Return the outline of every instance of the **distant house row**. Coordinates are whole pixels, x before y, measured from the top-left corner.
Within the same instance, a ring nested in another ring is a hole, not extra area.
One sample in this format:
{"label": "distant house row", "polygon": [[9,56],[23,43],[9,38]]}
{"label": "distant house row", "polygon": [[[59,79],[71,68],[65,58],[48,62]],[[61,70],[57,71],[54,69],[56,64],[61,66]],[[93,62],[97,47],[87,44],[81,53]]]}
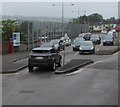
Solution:
{"label": "distant house row", "polygon": [[107,31],[109,29],[114,28],[118,25],[116,24],[95,24],[97,25],[92,25],[90,26],[90,30],[94,31],[92,32],[96,32]]}

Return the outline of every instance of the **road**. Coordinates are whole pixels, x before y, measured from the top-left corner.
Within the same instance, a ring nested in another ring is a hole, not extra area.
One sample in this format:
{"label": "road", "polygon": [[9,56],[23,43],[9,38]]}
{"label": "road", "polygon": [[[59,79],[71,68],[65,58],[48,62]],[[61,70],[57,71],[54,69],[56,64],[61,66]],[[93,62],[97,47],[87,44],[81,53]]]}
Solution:
{"label": "road", "polygon": [[[54,72],[50,72],[48,69],[44,69],[38,68],[40,69],[35,69],[33,73],[29,73],[27,68],[22,70],[18,73],[12,74],[3,75],[3,82],[2,80],[3,86],[3,105],[33,105],[118,105],[118,60],[120,60],[120,57],[118,57],[118,53],[111,55],[81,55],[77,52],[73,52],[71,47],[67,47],[66,50],[66,63],[70,60],[75,58],[79,58],[84,59],[84,58],[89,59],[91,59],[95,62],[85,67],[83,67],[76,71],[68,74],[64,74],[58,75],[54,74]],[[63,51],[59,54],[63,55]]]}

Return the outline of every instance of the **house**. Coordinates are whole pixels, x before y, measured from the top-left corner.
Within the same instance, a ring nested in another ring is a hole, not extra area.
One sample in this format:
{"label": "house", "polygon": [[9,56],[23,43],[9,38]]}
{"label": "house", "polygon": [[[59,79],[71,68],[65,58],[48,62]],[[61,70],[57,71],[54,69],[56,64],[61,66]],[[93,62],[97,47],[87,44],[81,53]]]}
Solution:
{"label": "house", "polygon": [[116,27],[116,24],[98,24],[90,26],[90,30],[91,28],[93,32],[99,32],[104,31],[108,31],[108,30]]}

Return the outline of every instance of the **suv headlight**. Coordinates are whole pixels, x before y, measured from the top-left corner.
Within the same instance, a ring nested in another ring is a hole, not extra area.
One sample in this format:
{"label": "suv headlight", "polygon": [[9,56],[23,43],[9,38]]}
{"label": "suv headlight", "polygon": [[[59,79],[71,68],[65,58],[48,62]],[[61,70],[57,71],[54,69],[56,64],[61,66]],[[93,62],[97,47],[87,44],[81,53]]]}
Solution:
{"label": "suv headlight", "polygon": [[82,47],[81,47],[78,49],[82,50]]}
{"label": "suv headlight", "polygon": [[75,47],[75,45],[71,45],[74,47]]}
{"label": "suv headlight", "polygon": [[29,56],[30,60],[32,58],[30,54]]}
{"label": "suv headlight", "polygon": [[94,47],[91,47],[91,49],[92,51]]}

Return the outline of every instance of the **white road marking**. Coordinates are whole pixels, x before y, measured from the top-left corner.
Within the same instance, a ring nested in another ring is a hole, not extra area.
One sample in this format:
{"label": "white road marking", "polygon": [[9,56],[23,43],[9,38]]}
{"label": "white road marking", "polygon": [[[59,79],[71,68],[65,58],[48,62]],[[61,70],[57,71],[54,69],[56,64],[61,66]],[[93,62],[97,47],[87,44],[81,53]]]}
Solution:
{"label": "white road marking", "polygon": [[64,53],[64,51],[62,51],[59,53]]}
{"label": "white road marking", "polygon": [[99,45],[102,46],[102,44]]}
{"label": "white road marking", "polygon": [[117,52],[112,55],[117,55],[119,53]]}
{"label": "white road marking", "polygon": [[69,52],[73,52],[71,51],[73,50],[69,51]]}
{"label": "white road marking", "polygon": [[90,67],[98,63],[102,62],[103,61],[98,61],[94,63],[86,66],[86,67]]}
{"label": "white road marking", "polygon": [[99,51],[99,49],[96,50]]}
{"label": "white road marking", "polygon": [[74,72],[65,74],[65,76],[68,76],[77,74],[81,72],[83,72],[84,69],[88,67],[92,66],[98,63],[102,62],[103,61],[98,61],[94,63],[86,66],[86,67],[78,70]]}
{"label": "white road marking", "polygon": [[65,74],[65,76],[68,76],[77,74],[83,71],[85,69],[83,68],[74,72]]}
{"label": "white road marking", "polygon": [[2,74],[0,75],[5,75],[9,76],[12,75],[16,75],[20,73],[9,73],[7,74]]}
{"label": "white road marking", "polygon": [[78,52],[74,55],[76,55],[80,52]]}

